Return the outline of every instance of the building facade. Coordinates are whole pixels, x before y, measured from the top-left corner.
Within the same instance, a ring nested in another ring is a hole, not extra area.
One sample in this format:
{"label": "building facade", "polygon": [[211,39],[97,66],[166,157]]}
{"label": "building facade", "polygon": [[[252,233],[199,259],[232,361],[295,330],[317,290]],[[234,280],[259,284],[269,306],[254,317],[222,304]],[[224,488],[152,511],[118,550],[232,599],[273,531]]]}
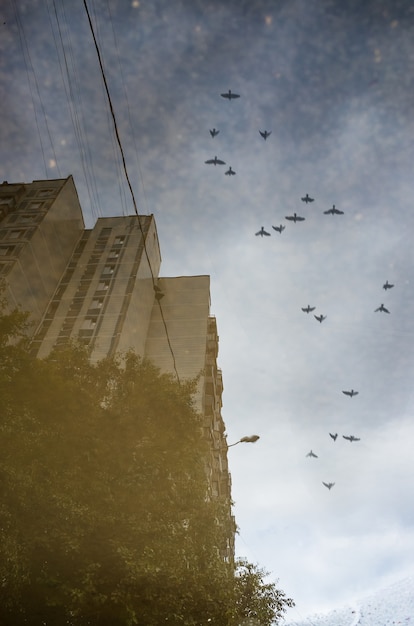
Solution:
{"label": "building facade", "polygon": [[206,461],[211,498],[220,498],[227,505],[229,523],[228,544],[224,551],[224,557],[233,560],[235,525],[231,512],[231,481],[228,469],[225,428],[221,413],[223,385],[221,371],[217,368],[218,338],[216,319],[210,315],[210,276],[159,277],[161,255],[154,216],[99,218],[92,229],[85,229],[82,212],[72,177],[60,180],[0,185],[0,277],[4,280],[6,297],[11,309],[18,306],[30,313],[33,326],[32,350],[40,358],[47,356],[54,348],[72,339],[89,345],[93,361],[132,349],[141,356],[149,359],[164,372],[173,373],[181,379],[199,377],[194,403],[201,416],[204,434],[209,442],[210,456]]}

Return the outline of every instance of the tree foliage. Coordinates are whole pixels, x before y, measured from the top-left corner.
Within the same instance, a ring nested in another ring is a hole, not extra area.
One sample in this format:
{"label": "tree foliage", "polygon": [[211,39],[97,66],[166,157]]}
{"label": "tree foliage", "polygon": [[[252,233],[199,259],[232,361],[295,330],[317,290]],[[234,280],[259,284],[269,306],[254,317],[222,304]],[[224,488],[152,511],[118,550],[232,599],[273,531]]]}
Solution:
{"label": "tree foliage", "polygon": [[250,563],[245,559],[239,559],[236,563],[235,587],[236,591],[235,602],[236,614],[242,619],[251,619],[261,626],[270,626],[278,621],[282,618],[288,607],[293,607],[294,603],[292,599],[288,598],[284,592],[276,587],[276,583],[265,580],[269,576],[269,572],[258,566]]}
{"label": "tree foliage", "polygon": [[195,381],[179,385],[172,376],[163,374],[151,364],[132,353],[91,364],[87,348],[70,344],[41,361],[30,356],[24,337],[26,318],[19,310],[0,317],[0,392],[2,400],[0,428],[2,501],[0,507],[0,623],[95,626],[182,624],[190,626],[207,624],[228,625],[238,623],[238,616],[258,614],[267,603],[277,618],[287,602],[282,595],[279,604],[274,603],[276,590],[268,589],[256,571],[243,562],[244,571],[235,578],[233,565],[222,558],[219,548],[225,541],[225,510],[220,502],[207,500],[206,442],[201,435],[201,421],[192,404]]}

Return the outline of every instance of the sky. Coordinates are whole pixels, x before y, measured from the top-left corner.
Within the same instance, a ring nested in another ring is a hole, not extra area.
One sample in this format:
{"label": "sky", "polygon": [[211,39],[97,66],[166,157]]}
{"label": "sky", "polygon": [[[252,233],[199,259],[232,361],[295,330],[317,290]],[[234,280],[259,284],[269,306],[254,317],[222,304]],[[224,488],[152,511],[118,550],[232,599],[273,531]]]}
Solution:
{"label": "sky", "polygon": [[[246,435],[260,434],[258,443],[237,445],[228,450],[238,533],[236,553],[262,566],[297,605],[287,614],[293,619],[337,606],[356,594],[370,592],[414,571],[414,523],[413,476],[414,407],[413,178],[414,6],[404,0],[88,0],[87,4],[96,35],[139,212],[155,215],[162,256],[161,276],[211,275],[211,312],[217,319],[220,341],[218,362],[224,374],[223,411],[230,445]],[[73,175],[88,228],[100,217],[134,214],[83,0],[3,0],[0,11],[0,180],[22,182]],[[241,97],[230,102],[219,95],[230,89]],[[306,219],[296,224],[284,218],[295,212]],[[204,163],[215,156],[226,162],[223,167]],[[351,388],[360,392],[352,399],[341,392]],[[324,215],[334,205],[344,214]],[[306,204],[300,200],[308,192],[315,202]],[[352,443],[342,438],[352,434],[361,440]],[[262,226],[271,236],[255,236]],[[213,139],[208,131],[214,127],[221,132]],[[390,313],[374,311],[383,303]],[[265,142],[258,132],[272,132]],[[223,175],[230,165],[237,175]],[[308,304],[316,310],[308,314],[302,311]],[[286,226],[281,235],[271,226]],[[320,324],[313,315],[327,315]],[[384,291],[386,279],[395,287]],[[322,483],[336,483],[329,491]]]}

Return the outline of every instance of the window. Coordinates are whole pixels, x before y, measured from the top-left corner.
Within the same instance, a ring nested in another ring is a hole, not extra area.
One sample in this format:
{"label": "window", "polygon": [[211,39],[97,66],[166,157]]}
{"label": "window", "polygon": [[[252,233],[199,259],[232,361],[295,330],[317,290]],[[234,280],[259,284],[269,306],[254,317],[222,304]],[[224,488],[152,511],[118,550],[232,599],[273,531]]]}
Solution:
{"label": "window", "polygon": [[115,267],[112,265],[106,265],[103,270],[102,274],[106,275],[110,274],[109,275],[113,274]]}
{"label": "window", "polygon": [[82,330],[93,330],[95,327],[97,322],[97,318],[93,317],[94,318],[87,318],[83,321],[82,326]]}
{"label": "window", "polygon": [[12,255],[14,250],[14,246],[7,246],[4,245],[0,246],[0,256],[8,256]]}
{"label": "window", "polygon": [[43,207],[43,202],[41,201],[31,201],[28,208],[31,210],[38,210]]}
{"label": "window", "polygon": [[0,197],[0,206],[6,206],[10,208],[10,207],[14,206],[14,197],[12,196],[2,196],[4,197]]}
{"label": "window", "polygon": [[39,190],[37,196],[40,198],[47,198],[54,194],[54,190],[49,188],[47,189],[43,189]]}
{"label": "window", "polygon": [[38,216],[35,214],[22,214],[19,216],[19,221],[27,223],[32,223],[36,221]]}
{"label": "window", "polygon": [[125,241],[125,236],[117,236],[114,241],[114,245],[122,245]]}
{"label": "window", "polygon": [[109,281],[100,281],[97,288],[97,291],[104,291],[108,290],[109,286]]}
{"label": "window", "polygon": [[112,229],[107,227],[102,229],[99,235],[99,239],[108,239],[110,234],[111,234]]}
{"label": "window", "polygon": [[25,231],[20,229],[18,230],[13,230],[9,231],[9,239],[18,239],[22,237],[24,235]]}
{"label": "window", "polygon": [[118,250],[111,250],[109,254],[108,259],[113,260],[118,258],[120,253],[119,252]]}
{"label": "window", "polygon": [[90,309],[94,310],[99,309],[103,306],[103,298],[94,298],[90,306]]}

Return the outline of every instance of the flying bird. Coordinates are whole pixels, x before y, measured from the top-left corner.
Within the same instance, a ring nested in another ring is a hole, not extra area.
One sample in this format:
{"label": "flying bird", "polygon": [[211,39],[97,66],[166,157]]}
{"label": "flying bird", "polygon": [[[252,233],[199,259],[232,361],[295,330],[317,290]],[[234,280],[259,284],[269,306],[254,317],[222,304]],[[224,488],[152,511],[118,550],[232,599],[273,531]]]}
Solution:
{"label": "flying bird", "polygon": [[389,314],[390,312],[387,308],[386,309],[382,303],[376,310],[375,308],[375,312],[384,312]]}
{"label": "flying bird", "polygon": [[218,135],[220,131],[215,129],[214,127],[213,129],[209,130],[210,133],[212,138],[213,138]]}
{"label": "flying bird", "polygon": [[308,457],[312,457],[317,458],[319,457],[315,454],[314,454],[312,450],[305,456]]}
{"label": "flying bird", "polygon": [[229,168],[225,173],[225,175],[231,176],[236,175],[236,172],[233,170],[232,169],[230,165]]}
{"label": "flying bird", "polygon": [[217,165],[224,165],[225,163],[225,162],[217,158],[217,156],[215,156],[214,159],[210,159],[204,162],[207,164],[212,164],[216,166]]}
{"label": "flying bird", "polygon": [[262,225],[260,232],[259,230],[256,234],[256,236],[259,235],[262,237],[265,236],[271,236],[269,235],[271,234],[264,230],[264,228]]}
{"label": "flying bird", "polygon": [[306,305],[308,306],[304,308],[302,306],[302,311],[308,313],[313,312],[311,311],[315,310],[315,307],[310,307],[310,305]]}
{"label": "flying bird", "polygon": [[343,215],[344,213],[344,212],[339,210],[335,208],[335,205],[332,205],[334,206],[330,209],[326,211],[324,211],[324,214],[330,214],[335,215],[333,214]]}
{"label": "flying bird", "polygon": [[219,95],[222,95],[220,96],[227,99],[230,101],[233,99],[239,98],[241,96],[238,94],[232,93],[230,89],[229,90],[227,93],[223,93]]}
{"label": "flying bird", "polygon": [[302,197],[301,200],[307,204],[307,203],[315,201],[314,200],[314,198],[311,198],[308,194],[307,192],[305,196],[306,197]]}
{"label": "flying bird", "polygon": [[352,398],[353,396],[358,395],[359,392],[352,389],[349,391],[342,391],[342,393]]}
{"label": "flying bird", "polygon": [[320,316],[314,315],[315,319],[321,323],[325,320],[327,316],[323,316],[322,313]]}
{"label": "flying bird", "polygon": [[389,283],[388,281],[388,279],[384,285],[383,284],[383,289],[385,290],[390,289],[394,287],[394,285]]}
{"label": "flying bird", "polygon": [[272,131],[266,131],[268,130],[263,131],[263,132],[259,130],[260,135],[262,136],[264,140],[268,140],[267,139],[270,135]]}
{"label": "flying bird", "polygon": [[335,441],[336,441],[338,434],[339,433],[331,434],[333,433],[329,433],[330,437]]}
{"label": "flying bird", "polygon": [[298,221],[305,221],[305,218],[303,217],[297,216],[296,212],[295,214],[294,212],[293,216],[285,216],[285,219],[292,221],[296,223]]}
{"label": "flying bird", "polygon": [[322,481],[322,484],[330,490],[335,484],[336,483],[326,483]]}
{"label": "flying bird", "polygon": [[282,232],[285,228],[285,226],[281,225],[279,226],[272,226],[273,229],[281,234]]}
{"label": "flying bird", "polygon": [[343,435],[343,438],[350,441],[351,442],[356,441],[360,441],[360,438],[357,438],[352,435],[348,436]]}

